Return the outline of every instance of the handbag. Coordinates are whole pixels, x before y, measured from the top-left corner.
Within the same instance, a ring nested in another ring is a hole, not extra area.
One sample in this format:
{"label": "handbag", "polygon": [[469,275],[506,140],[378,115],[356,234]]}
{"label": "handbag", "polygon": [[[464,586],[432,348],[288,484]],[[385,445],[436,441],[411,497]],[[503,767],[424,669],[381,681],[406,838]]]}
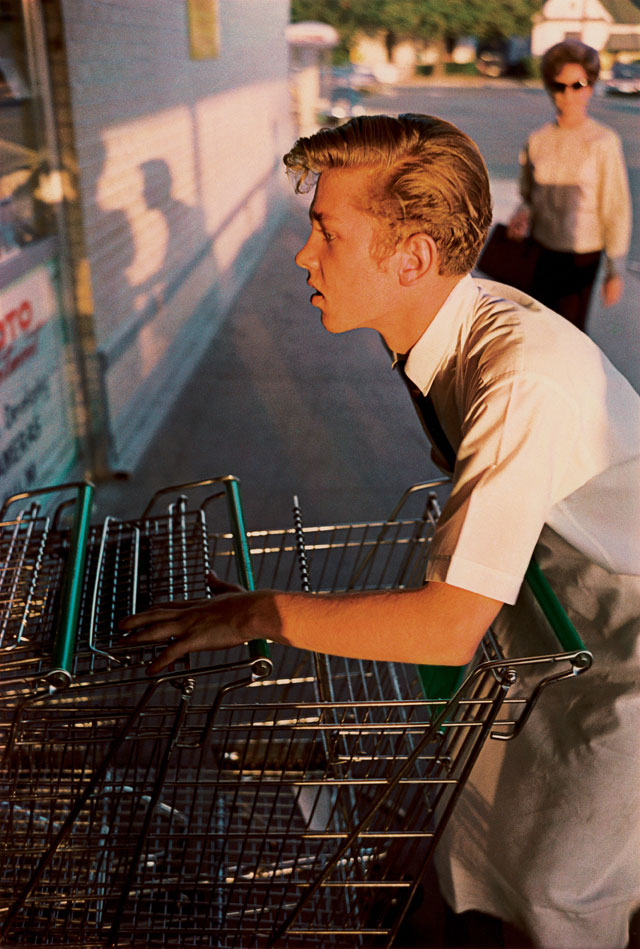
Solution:
{"label": "handbag", "polygon": [[478,270],[492,280],[512,286],[528,294],[532,293],[534,286],[534,277],[541,247],[531,236],[518,241],[507,236],[507,225],[498,222],[493,228],[481,252],[477,265]]}

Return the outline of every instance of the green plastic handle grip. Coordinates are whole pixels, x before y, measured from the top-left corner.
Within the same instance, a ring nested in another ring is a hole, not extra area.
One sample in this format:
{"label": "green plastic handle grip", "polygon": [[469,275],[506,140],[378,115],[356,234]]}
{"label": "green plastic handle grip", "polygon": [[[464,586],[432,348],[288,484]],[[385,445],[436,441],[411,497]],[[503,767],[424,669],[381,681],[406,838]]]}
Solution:
{"label": "green plastic handle grip", "polygon": [[[238,479],[230,475],[223,479],[231,522],[239,581],[246,589],[251,591],[255,590],[255,586],[247,537]],[[254,673],[260,676],[268,674],[272,668],[267,640],[259,639],[249,642],[249,651],[251,658],[258,660],[265,660],[264,664],[258,661],[254,665]]]}
{"label": "green plastic handle grip", "polygon": [[77,485],[78,496],[75,506],[70,538],[69,557],[63,575],[58,616],[54,637],[52,667],[45,677],[48,682],[57,688],[63,688],[70,683],[80,606],[94,492],[94,486],[88,482]]}
{"label": "green plastic handle grip", "polygon": [[[525,580],[528,584],[564,651],[571,652],[586,650],[585,646],[537,562],[532,558],[525,574]],[[451,698],[463,681],[466,667],[428,665],[417,667],[424,696],[428,699],[439,700],[447,700]]]}
{"label": "green plastic handle grip", "polygon": [[570,652],[582,650],[586,650],[584,643],[570,620],[547,579],[536,561],[532,558],[525,574],[525,580],[528,584],[553,630],[559,642],[565,651]]}

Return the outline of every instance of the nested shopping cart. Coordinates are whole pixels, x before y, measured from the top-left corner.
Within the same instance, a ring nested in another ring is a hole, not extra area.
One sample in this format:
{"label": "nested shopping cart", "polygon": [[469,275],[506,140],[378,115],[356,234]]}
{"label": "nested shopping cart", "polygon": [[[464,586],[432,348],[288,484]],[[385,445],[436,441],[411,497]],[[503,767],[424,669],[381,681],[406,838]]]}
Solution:
{"label": "nested shopping cart", "polygon": [[91,487],[82,485],[16,497],[2,510],[0,580],[2,611],[0,697],[0,928],[2,945],[211,947],[392,946],[411,905],[435,846],[485,740],[511,740],[523,726],[543,687],[586,670],[592,659],[533,563],[527,575],[540,605],[541,645],[549,646],[550,629],[560,642],[527,657],[506,657],[493,631],[488,631],[473,663],[464,671],[329,657],[257,641],[237,650],[186,658],[152,680],[144,673],[156,647],[123,647],[117,626],[121,617],[159,602],[209,596],[208,570],[247,586],[308,590],[319,596],[336,591],[409,588],[421,585],[445,485],[437,482],[411,487],[389,518],[381,522],[304,527],[296,503],[291,527],[268,531],[246,531],[236,479],[227,477],[159,492],[139,519],[91,525]]}

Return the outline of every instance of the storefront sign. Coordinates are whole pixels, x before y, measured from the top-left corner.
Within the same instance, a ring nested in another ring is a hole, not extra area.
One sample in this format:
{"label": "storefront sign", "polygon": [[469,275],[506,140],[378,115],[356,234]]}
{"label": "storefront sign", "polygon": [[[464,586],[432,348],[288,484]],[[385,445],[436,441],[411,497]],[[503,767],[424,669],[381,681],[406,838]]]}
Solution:
{"label": "storefront sign", "polygon": [[216,58],[219,54],[218,0],[187,0],[187,10],[189,34],[190,56],[192,60],[199,60]]}
{"label": "storefront sign", "polygon": [[0,496],[4,498],[11,494],[31,488],[60,483],[64,480],[76,457],[76,442],[73,433],[69,408],[69,395],[65,372],[66,354],[59,307],[54,261],[37,266],[0,293]]}

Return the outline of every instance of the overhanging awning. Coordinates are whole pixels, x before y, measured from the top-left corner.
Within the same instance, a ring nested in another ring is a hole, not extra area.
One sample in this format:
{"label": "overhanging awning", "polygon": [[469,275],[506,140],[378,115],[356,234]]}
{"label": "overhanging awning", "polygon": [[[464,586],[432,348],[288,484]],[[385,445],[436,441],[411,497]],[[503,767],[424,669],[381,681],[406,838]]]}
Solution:
{"label": "overhanging awning", "polygon": [[615,52],[640,51],[640,34],[636,33],[614,33],[609,35],[605,48],[608,51]]}

